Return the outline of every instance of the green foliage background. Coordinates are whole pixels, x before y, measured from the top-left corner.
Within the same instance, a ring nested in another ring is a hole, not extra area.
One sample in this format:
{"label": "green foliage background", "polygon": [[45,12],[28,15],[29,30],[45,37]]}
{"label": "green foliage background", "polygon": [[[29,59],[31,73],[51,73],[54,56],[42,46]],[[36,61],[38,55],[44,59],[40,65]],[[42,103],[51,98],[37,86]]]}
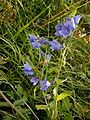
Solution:
{"label": "green foliage background", "polygon": [[[55,26],[58,21],[63,22],[67,18],[72,16],[76,14],[79,14],[83,16],[78,28],[81,32],[81,36],[86,35],[83,37],[77,37],[75,31],[73,36],[69,38],[69,39],[65,41],[66,47],[66,51],[64,55],[64,59],[66,60],[65,65],[61,66],[61,71],[58,78],[62,80],[67,79],[64,83],[60,85],[59,90],[60,94],[62,91],[69,90],[73,92],[72,98],[67,97],[63,100],[58,102],[58,120],[90,120],[90,36],[88,42],[86,37],[90,35],[90,0],[51,0],[0,0],[0,120],[38,120],[36,119],[44,120],[48,120],[48,113],[43,110],[37,110],[35,107],[36,104],[44,104],[45,102],[41,92],[38,87],[36,93],[36,98],[34,98],[34,88],[30,82],[30,78],[24,75],[22,68],[23,65],[27,60],[40,76],[41,77],[43,69],[42,65],[38,59],[39,53],[37,50],[33,51],[32,46],[28,42],[28,38],[29,34],[33,34],[43,36],[49,39],[55,38]],[[50,82],[57,75],[57,71],[58,67],[65,63],[60,59],[61,55],[61,51],[59,52],[54,52],[55,56],[50,63],[50,68],[47,73],[48,78]],[[38,70],[41,65],[41,71]]]}

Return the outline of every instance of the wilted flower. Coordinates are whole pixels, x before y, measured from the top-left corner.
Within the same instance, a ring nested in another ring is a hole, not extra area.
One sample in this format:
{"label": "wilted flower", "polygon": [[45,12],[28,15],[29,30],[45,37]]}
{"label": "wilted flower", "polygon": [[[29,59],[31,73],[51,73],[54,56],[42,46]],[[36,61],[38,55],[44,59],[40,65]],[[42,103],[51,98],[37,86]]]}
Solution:
{"label": "wilted flower", "polygon": [[23,66],[23,69],[26,75],[33,75],[34,73],[31,67],[27,61]]}
{"label": "wilted flower", "polygon": [[76,26],[79,22],[81,18],[81,17],[82,16],[78,15],[71,18],[68,18],[66,22],[67,23],[60,24],[59,22],[56,26],[55,28],[56,30],[56,34],[55,32],[56,36],[61,36],[66,37],[70,35],[72,31],[73,30],[74,30]]}
{"label": "wilted flower", "polygon": [[45,53],[42,51],[40,51],[40,55],[43,56],[45,56]]}
{"label": "wilted flower", "polygon": [[58,42],[56,41],[58,40],[53,40],[48,43],[51,45],[50,49],[51,47],[52,51],[56,50],[60,50],[64,47]]}
{"label": "wilted flower", "polygon": [[36,77],[32,77],[30,81],[32,82],[34,86],[38,83],[38,78]]}
{"label": "wilted flower", "polygon": [[46,96],[46,99],[50,100],[51,99],[51,95],[50,94],[46,94],[45,98]]}
{"label": "wilted flower", "polygon": [[46,91],[47,91],[48,87],[50,87],[50,85],[49,80],[48,82],[46,78],[42,81],[40,81],[40,89]]}
{"label": "wilted flower", "polygon": [[53,55],[52,54],[48,54],[47,56],[46,54],[46,61],[48,64],[50,60]]}
{"label": "wilted flower", "polygon": [[43,37],[37,37],[31,34],[30,33],[29,40],[32,44],[33,48],[39,48],[44,44],[48,44],[49,43],[48,40],[47,40]]}

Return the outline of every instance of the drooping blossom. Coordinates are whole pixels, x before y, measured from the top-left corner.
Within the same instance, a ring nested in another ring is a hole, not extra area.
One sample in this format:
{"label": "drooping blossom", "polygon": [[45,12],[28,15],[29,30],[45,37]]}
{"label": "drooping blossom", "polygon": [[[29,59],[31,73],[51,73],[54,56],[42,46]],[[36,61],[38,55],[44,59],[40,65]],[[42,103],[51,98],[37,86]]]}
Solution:
{"label": "drooping blossom", "polygon": [[29,37],[29,41],[31,42],[35,42],[37,39],[37,37],[32,34],[30,34]]}
{"label": "drooping blossom", "polygon": [[67,22],[62,24],[58,23],[56,26],[56,28],[55,26],[56,31],[55,35],[57,36],[61,36],[66,37],[70,35],[72,31],[73,30],[74,30],[76,26],[79,22],[81,18],[81,17],[82,16],[78,15],[71,18],[69,18],[65,21]]}
{"label": "drooping blossom", "polygon": [[40,81],[40,89],[44,91],[48,91],[46,90],[50,87],[50,83],[51,82],[47,81],[46,77],[43,81]]}
{"label": "drooping blossom", "polygon": [[32,82],[34,86],[37,84],[39,79],[36,77],[32,77],[30,81]]}
{"label": "drooping blossom", "polygon": [[30,75],[30,76],[34,74],[34,73],[31,67],[27,61],[23,66],[23,71],[24,71],[26,75]]}
{"label": "drooping blossom", "polygon": [[51,47],[50,47],[52,51],[56,50],[60,50],[64,47],[56,40],[53,40],[49,42],[49,43]]}
{"label": "drooping blossom", "polygon": [[37,37],[31,34],[29,36],[29,40],[32,44],[33,48],[40,48],[42,45],[50,43],[47,41],[49,40],[47,40],[43,37]]}

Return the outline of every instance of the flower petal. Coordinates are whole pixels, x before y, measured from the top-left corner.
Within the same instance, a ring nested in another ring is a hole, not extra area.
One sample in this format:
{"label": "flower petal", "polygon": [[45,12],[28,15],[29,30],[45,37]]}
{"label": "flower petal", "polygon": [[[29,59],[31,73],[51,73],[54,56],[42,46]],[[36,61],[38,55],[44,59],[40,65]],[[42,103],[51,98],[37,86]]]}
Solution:
{"label": "flower petal", "polygon": [[40,48],[41,47],[41,43],[40,43],[36,41],[34,42],[32,42],[33,49],[34,48]]}
{"label": "flower petal", "polygon": [[24,71],[26,75],[33,75],[34,73],[31,67],[27,61],[23,66],[23,71]]}
{"label": "flower petal", "polygon": [[36,77],[32,77],[30,81],[32,82],[34,86],[38,83],[38,78]]}
{"label": "flower petal", "polygon": [[29,41],[31,42],[35,42],[37,38],[37,37],[31,34],[29,36]]}
{"label": "flower petal", "polygon": [[44,91],[47,91],[48,87],[50,87],[50,85],[49,80],[48,82],[45,78],[43,81],[40,81],[40,89]]}
{"label": "flower petal", "polygon": [[79,15],[75,16],[74,15],[74,20],[75,24],[78,24],[81,18],[81,16]]}

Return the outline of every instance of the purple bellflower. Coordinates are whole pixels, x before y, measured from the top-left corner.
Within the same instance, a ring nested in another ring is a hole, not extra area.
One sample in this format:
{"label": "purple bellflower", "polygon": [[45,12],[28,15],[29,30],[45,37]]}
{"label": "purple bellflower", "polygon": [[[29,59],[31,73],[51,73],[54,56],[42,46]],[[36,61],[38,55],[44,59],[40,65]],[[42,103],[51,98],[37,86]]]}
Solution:
{"label": "purple bellflower", "polygon": [[41,43],[40,43],[36,41],[34,42],[32,42],[33,49],[34,48],[40,48],[42,46]]}
{"label": "purple bellflower", "polygon": [[39,79],[36,77],[32,77],[30,81],[32,82],[34,86],[37,84]]}
{"label": "purple bellflower", "polygon": [[48,44],[49,43],[48,40],[47,40],[43,37],[37,37],[31,34],[30,33],[29,40],[32,44],[33,48],[39,48],[44,44]]}
{"label": "purple bellflower", "polygon": [[23,66],[23,71],[24,71],[26,75],[30,75],[30,76],[34,74],[34,73],[31,67],[27,61]]}
{"label": "purple bellflower", "polygon": [[31,42],[35,42],[37,39],[37,37],[31,34],[29,36],[29,41]]}
{"label": "purple bellflower", "polygon": [[82,16],[78,15],[71,18],[68,18],[66,22],[66,23],[61,24],[59,23],[56,25],[55,30],[56,28],[56,32],[55,35],[57,36],[61,36],[66,37],[70,35],[72,31],[73,30],[74,30],[76,26],[79,22],[81,18],[81,17]]}
{"label": "purple bellflower", "polygon": [[52,46],[50,47],[52,51],[56,50],[60,50],[64,47],[58,42],[56,41],[58,40],[53,40],[48,43]]}
{"label": "purple bellflower", "polygon": [[42,81],[40,81],[40,89],[44,91],[48,91],[47,90],[50,86],[49,80],[48,82],[46,78]]}

